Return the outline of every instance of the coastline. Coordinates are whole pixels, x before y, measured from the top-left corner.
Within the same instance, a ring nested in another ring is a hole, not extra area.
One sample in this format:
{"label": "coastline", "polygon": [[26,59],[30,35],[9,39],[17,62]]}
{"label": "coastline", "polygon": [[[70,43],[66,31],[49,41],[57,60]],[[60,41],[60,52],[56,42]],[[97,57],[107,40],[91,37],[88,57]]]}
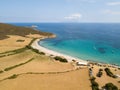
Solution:
{"label": "coastline", "polygon": [[85,63],[83,64],[88,64],[88,61],[76,58],[65,54],[54,51],[46,48],[38,44],[39,41],[44,39],[46,38],[41,38],[43,39],[38,39],[33,42],[31,46],[35,49],[37,49],[42,52],[46,53],[46,55],[51,56],[59,56],[67,59],[69,61],[67,62],[72,62],[72,60],[74,60],[78,62]]}
{"label": "coastline", "polygon": [[[47,56],[53,56],[51,57],[59,56],[67,59],[69,61],[67,62],[72,62],[74,59],[76,62],[80,62],[87,65],[89,63],[93,63],[99,65],[111,67],[116,68],[120,68],[120,66],[114,64],[104,63],[98,62],[94,61],[96,62],[92,61],[88,61],[84,60],[74,57],[61,53],[54,51],[50,49],[44,47],[40,45],[39,44],[38,42],[44,39],[46,39],[46,37],[39,39],[37,39],[31,44],[31,48],[32,46],[33,48],[45,53],[46,53]],[[57,36],[52,36],[54,37],[50,37],[53,38]],[[48,38],[50,38],[49,36]]]}
{"label": "coastline", "polygon": [[[60,54],[57,50],[51,49],[53,48],[49,49],[46,45],[46,47],[40,43],[48,38],[55,38],[56,36],[55,34],[49,35],[30,34],[25,37],[14,35],[10,35],[8,39],[0,40],[2,42],[0,43],[2,51],[1,49],[0,68],[0,88],[2,88],[2,90],[6,90],[11,89],[11,85],[13,90],[17,90],[16,89],[17,86],[19,90],[23,90],[24,88],[28,88],[28,90],[31,85],[36,86],[29,89],[33,90],[37,87],[44,90],[48,90],[48,88],[52,90],[55,90],[59,88],[63,87],[62,90],[68,90],[72,88],[73,90],[75,89],[79,90],[81,89],[90,90],[92,89],[91,84],[92,86],[91,78],[90,74],[91,75],[96,78],[95,82],[98,83],[100,89],[106,84],[110,82],[111,82],[115,85],[120,89],[120,83],[117,81],[120,81],[120,66],[117,66],[117,64],[113,64],[101,62],[96,60],[96,61],[82,59],[80,58],[74,57],[73,53],[71,55],[60,52]],[[118,78],[113,78],[108,76],[105,70],[105,68],[109,68],[114,75]],[[56,56],[63,58],[64,58],[69,62],[65,63],[55,59]],[[96,76],[101,68],[103,75],[100,77]],[[18,83],[19,84],[14,84],[14,81]],[[90,71],[90,70],[92,70],[92,75]],[[70,80],[71,81],[73,82],[71,84]],[[49,87],[47,86],[45,85],[49,85]],[[24,40],[24,42],[21,41]],[[38,83],[35,82],[37,81]]]}

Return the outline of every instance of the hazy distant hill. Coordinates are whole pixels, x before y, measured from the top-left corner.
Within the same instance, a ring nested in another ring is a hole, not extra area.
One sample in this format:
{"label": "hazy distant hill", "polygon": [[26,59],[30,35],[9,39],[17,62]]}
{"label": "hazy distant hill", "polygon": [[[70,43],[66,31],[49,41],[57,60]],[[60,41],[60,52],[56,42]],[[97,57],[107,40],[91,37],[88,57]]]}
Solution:
{"label": "hazy distant hill", "polygon": [[34,30],[31,28],[23,27],[15,26],[13,25],[0,23],[0,40],[3,39],[8,38],[7,34],[8,35],[15,35],[24,36],[25,38],[26,35],[33,34],[38,34],[48,36],[52,35],[52,33],[43,32],[35,30]]}

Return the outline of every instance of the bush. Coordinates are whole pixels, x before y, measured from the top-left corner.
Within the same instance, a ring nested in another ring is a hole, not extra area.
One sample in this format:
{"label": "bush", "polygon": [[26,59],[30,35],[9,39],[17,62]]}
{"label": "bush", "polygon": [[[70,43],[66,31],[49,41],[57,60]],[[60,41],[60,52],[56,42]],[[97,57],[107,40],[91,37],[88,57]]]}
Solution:
{"label": "bush", "polygon": [[39,53],[39,50],[35,49],[32,49],[34,52]]}
{"label": "bush", "polygon": [[96,81],[92,80],[94,81],[91,81],[92,85],[92,90],[99,90],[99,85]]}
{"label": "bush", "polygon": [[8,71],[15,68],[25,64],[33,60],[35,58],[31,58],[31,59],[23,63],[18,64],[10,67],[5,68],[4,71]]}
{"label": "bush", "polygon": [[99,90],[99,88],[95,86],[92,86],[92,90]]}
{"label": "bush", "polygon": [[103,71],[103,69],[99,69],[99,71]]}
{"label": "bush", "polygon": [[37,49],[32,48],[30,45],[28,45],[25,47],[32,50],[32,51],[42,55],[46,55],[45,54],[44,52],[41,52]]}
{"label": "bush", "polygon": [[30,45],[38,38],[33,38],[29,44],[28,46],[32,46]]}
{"label": "bush", "polygon": [[26,40],[18,40],[15,42],[24,42]]}
{"label": "bush", "polygon": [[97,73],[97,77],[101,77],[103,73],[100,71]]}
{"label": "bush", "polygon": [[39,52],[39,54],[44,55],[46,54],[43,52]]}
{"label": "bush", "polygon": [[13,75],[7,78],[8,79],[13,79],[17,78],[18,75],[14,74]]}
{"label": "bush", "polygon": [[60,60],[62,58],[57,56],[53,58],[56,60]]}
{"label": "bush", "polygon": [[0,73],[3,73],[5,71],[0,70]]}
{"label": "bush", "polygon": [[109,68],[105,68],[105,71],[108,76],[115,78],[115,75],[111,72]]}
{"label": "bush", "polygon": [[99,69],[99,72],[97,73],[97,77],[101,77],[103,73],[103,71],[102,73],[103,69]]}
{"label": "bush", "polygon": [[60,59],[60,62],[68,62],[67,59]]}
{"label": "bush", "polygon": [[97,82],[93,81],[92,82],[92,86],[94,86],[98,87],[99,86]]}
{"label": "bush", "polygon": [[96,78],[95,77],[91,77],[90,81],[91,79],[91,81],[95,81]]}
{"label": "bush", "polygon": [[62,62],[68,62],[67,59],[59,57],[60,56],[56,56],[55,58],[54,56],[54,59],[59,61]]}
{"label": "bush", "polygon": [[103,87],[107,90],[118,90],[118,87],[111,83],[108,83]]}
{"label": "bush", "polygon": [[5,57],[7,55],[1,55],[0,57]]}
{"label": "bush", "polygon": [[26,44],[26,48],[31,49],[31,46],[27,45]]}
{"label": "bush", "polygon": [[96,78],[95,77],[91,77],[90,81],[91,81],[92,86],[92,90],[99,90],[99,85],[95,80]]}

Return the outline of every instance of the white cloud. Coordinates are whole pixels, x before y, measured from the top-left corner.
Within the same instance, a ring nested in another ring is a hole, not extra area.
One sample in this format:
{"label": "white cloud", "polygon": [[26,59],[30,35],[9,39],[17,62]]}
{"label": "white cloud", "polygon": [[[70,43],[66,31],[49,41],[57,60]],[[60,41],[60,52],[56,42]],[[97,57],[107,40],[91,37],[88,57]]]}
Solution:
{"label": "white cloud", "polygon": [[120,5],[120,2],[108,2],[107,5],[112,6]]}
{"label": "white cloud", "polygon": [[72,14],[68,16],[64,17],[65,19],[70,20],[76,20],[81,18],[82,16],[82,14],[78,13],[74,13],[76,14]]}
{"label": "white cloud", "polygon": [[119,15],[120,15],[120,11],[115,11],[109,10],[105,10],[104,13],[106,14]]}
{"label": "white cloud", "polygon": [[89,3],[95,3],[97,1],[95,0],[82,0]]}
{"label": "white cloud", "polygon": [[97,1],[95,0],[67,0],[65,1],[72,2],[83,2],[94,3]]}

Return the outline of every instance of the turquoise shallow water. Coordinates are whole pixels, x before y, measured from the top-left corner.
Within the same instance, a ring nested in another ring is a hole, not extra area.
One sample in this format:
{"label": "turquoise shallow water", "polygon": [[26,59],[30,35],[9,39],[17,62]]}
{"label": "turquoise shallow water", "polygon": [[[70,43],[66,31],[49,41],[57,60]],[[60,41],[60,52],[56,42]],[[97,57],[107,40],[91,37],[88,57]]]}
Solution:
{"label": "turquoise shallow water", "polygon": [[120,65],[120,25],[119,23],[115,24],[109,23],[110,24],[98,23],[18,23],[14,25],[23,26],[27,26],[36,25],[39,27],[36,29],[48,32],[51,32],[57,35],[57,37],[53,39],[46,39],[39,43],[43,46],[50,49],[54,50],[58,52],[64,53],[81,59],[88,60],[96,61],[101,62],[107,63],[116,64]]}
{"label": "turquoise shallow water", "polygon": [[[119,59],[120,60],[119,56],[120,58],[120,50],[116,49],[113,48],[113,47],[105,45],[100,44],[96,46],[95,47],[95,43],[93,41],[75,40],[65,40],[56,45],[53,44],[55,43],[50,43],[49,41],[49,43],[45,41],[40,42],[41,45],[49,49],[51,49],[59,52],[64,53],[68,55],[69,55],[85,60],[89,60],[101,62],[108,63],[114,64],[112,63],[118,64],[120,63]],[[105,49],[105,53],[102,53],[102,54],[96,49],[100,47],[104,47]]]}

